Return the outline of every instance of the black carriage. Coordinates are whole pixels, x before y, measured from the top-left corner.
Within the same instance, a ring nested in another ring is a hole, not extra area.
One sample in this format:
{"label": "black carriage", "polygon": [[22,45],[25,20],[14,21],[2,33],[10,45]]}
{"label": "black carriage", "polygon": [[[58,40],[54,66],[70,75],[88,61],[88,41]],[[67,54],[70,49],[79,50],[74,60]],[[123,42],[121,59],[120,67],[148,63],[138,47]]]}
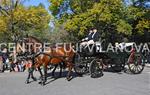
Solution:
{"label": "black carriage", "polygon": [[[109,50],[108,49],[103,50],[103,46],[100,42],[96,42],[95,44],[90,45],[87,47],[85,49],[85,46],[81,52],[77,52],[75,58],[75,72],[80,75],[84,74],[89,72],[91,76],[91,77],[96,78],[94,77],[99,77],[103,75],[103,71],[107,69],[111,69],[111,70],[119,72],[123,70],[126,71],[130,71],[130,73],[135,74],[140,74],[143,70],[145,65],[144,60],[143,54],[141,52],[137,52],[134,48],[134,43],[121,43],[111,47],[113,47],[113,48]],[[89,50],[90,49],[92,50]]]}

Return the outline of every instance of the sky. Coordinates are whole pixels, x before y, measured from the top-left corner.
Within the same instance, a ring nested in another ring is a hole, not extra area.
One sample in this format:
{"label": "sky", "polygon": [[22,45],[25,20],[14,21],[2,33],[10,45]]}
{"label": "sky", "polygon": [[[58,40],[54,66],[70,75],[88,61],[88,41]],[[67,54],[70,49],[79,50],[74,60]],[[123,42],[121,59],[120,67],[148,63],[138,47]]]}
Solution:
{"label": "sky", "polygon": [[44,4],[45,7],[48,11],[48,6],[50,5],[48,1],[49,0],[28,0],[24,2],[25,7],[26,6],[28,6],[32,5],[37,6],[41,3]]}
{"label": "sky", "polygon": [[[51,13],[48,8],[50,4],[48,1],[49,0],[28,0],[22,4],[26,5],[24,6],[31,6],[29,5],[37,6],[41,3],[44,4],[45,8],[47,9],[50,14],[51,14]],[[54,24],[51,22],[48,24],[52,27],[54,27]]]}
{"label": "sky", "polygon": [[[50,4],[48,1],[49,0],[25,0],[27,1],[23,3],[25,4],[23,5],[28,6],[32,5],[37,6],[41,3],[44,4],[45,8],[50,12],[48,13],[51,13],[48,8]],[[128,5],[132,4],[131,3],[130,0],[125,0]],[[148,2],[147,5],[150,5],[150,2]]]}
{"label": "sky", "polygon": [[[23,4],[26,6],[31,6],[29,5],[37,6],[41,3],[44,4],[45,8],[47,9],[50,14],[51,14],[51,13],[48,8],[50,4],[48,1],[49,0],[26,0]],[[126,2],[129,6],[131,4],[130,0],[126,0]],[[54,26],[52,25],[54,24],[50,23],[51,26]],[[149,3],[146,4],[150,5],[150,1]]]}

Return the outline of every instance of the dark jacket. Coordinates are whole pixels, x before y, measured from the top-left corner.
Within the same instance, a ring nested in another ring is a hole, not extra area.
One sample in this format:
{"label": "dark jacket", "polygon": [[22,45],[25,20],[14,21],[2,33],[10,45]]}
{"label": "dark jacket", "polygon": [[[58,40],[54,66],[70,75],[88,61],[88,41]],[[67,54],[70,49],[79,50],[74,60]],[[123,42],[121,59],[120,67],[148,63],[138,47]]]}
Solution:
{"label": "dark jacket", "polygon": [[92,33],[92,39],[94,42],[99,41],[100,35],[97,31],[96,33]]}
{"label": "dark jacket", "polygon": [[85,41],[88,41],[93,40],[94,42],[99,41],[99,38],[100,36],[98,32],[94,33],[96,32],[91,32],[93,33],[89,33],[87,37],[86,36]]}
{"label": "dark jacket", "polygon": [[7,58],[8,58],[9,54],[8,56],[8,53],[2,53],[3,63],[5,63]]}
{"label": "dark jacket", "polygon": [[87,41],[94,39],[92,38],[93,32],[91,33],[89,33],[87,37],[88,38]]}

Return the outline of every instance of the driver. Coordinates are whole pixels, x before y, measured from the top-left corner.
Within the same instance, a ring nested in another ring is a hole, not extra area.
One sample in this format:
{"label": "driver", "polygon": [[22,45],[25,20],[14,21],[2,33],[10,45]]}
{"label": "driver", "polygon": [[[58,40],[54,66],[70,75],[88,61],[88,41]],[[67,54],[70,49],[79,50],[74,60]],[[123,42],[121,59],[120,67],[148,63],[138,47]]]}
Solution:
{"label": "driver", "polygon": [[90,30],[89,33],[86,38],[82,39],[82,41],[81,45],[84,46],[88,45],[93,44],[97,41],[99,40],[99,34],[96,28],[94,28]]}

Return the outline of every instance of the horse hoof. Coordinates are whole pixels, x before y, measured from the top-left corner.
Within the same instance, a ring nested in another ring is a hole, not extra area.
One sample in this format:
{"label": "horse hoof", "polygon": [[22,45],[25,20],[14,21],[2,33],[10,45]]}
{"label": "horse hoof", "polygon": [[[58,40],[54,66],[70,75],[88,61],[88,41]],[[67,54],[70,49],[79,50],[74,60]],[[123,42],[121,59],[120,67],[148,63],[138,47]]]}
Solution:
{"label": "horse hoof", "polygon": [[67,77],[67,80],[70,81],[72,81],[70,80],[74,77]]}
{"label": "horse hoof", "polygon": [[93,73],[92,75],[91,73],[91,78],[99,78],[103,76],[104,74],[103,73],[99,74],[97,74]]}
{"label": "horse hoof", "polygon": [[45,84],[45,82],[41,82],[41,85],[44,86]]}
{"label": "horse hoof", "polygon": [[43,83],[41,82],[41,81],[37,83],[39,84]]}
{"label": "horse hoof", "polygon": [[31,78],[35,81],[37,81],[37,79],[35,77]]}
{"label": "horse hoof", "polygon": [[25,84],[29,84],[30,83],[28,79],[27,81],[26,79]]}

